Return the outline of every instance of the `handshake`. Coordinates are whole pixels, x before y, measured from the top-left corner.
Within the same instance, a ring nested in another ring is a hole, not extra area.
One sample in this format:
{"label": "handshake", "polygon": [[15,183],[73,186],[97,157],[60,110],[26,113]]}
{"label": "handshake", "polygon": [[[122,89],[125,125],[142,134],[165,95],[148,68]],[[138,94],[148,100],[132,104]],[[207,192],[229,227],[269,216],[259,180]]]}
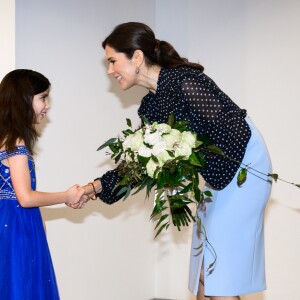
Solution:
{"label": "handshake", "polygon": [[64,203],[69,207],[76,209],[79,209],[84,207],[86,203],[90,200],[96,200],[96,195],[100,192],[102,188],[100,179],[98,179],[93,182],[89,182],[89,183],[83,186],[80,186],[77,184],[73,186],[66,191],[68,201]]}

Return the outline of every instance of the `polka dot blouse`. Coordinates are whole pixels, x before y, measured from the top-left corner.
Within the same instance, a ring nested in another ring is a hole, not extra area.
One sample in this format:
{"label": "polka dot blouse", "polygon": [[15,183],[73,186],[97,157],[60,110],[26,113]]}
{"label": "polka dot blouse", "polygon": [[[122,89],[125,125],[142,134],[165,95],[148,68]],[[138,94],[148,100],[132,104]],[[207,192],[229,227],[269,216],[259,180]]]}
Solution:
{"label": "polka dot blouse", "polygon": [[[245,120],[246,114],[246,110],[241,109],[223,92],[219,88],[212,79],[200,71],[186,67],[178,67],[170,69],[162,69],[159,76],[156,93],[149,92],[142,100],[141,106],[138,111],[139,116],[143,115],[151,122],[167,122],[168,116],[172,113],[174,114],[176,121],[184,120],[189,121],[189,129],[196,132],[200,136],[207,134],[212,142],[214,144],[222,149],[226,155],[238,161],[242,161],[246,150],[247,144],[251,136],[250,128]],[[239,168],[239,164],[214,154],[210,154],[205,157],[206,161],[206,165],[204,169],[198,169],[205,180],[215,189],[223,189],[230,183]],[[111,187],[115,186],[117,177],[114,172],[114,181],[111,173],[109,178],[102,177],[103,195],[99,195],[102,200],[109,203],[117,200],[111,193]],[[103,197],[106,193],[107,202]]]}

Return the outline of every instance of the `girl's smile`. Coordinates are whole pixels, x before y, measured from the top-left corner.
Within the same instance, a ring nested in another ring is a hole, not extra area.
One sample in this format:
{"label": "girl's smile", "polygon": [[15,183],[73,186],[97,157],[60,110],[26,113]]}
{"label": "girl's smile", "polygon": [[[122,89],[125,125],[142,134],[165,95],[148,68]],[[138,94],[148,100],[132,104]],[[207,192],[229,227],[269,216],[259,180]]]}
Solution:
{"label": "girl's smile", "polygon": [[47,113],[48,109],[50,108],[49,99],[49,89],[47,89],[47,90],[41,93],[34,96],[33,101],[33,108],[35,112],[36,116],[36,123],[39,124],[44,118]]}

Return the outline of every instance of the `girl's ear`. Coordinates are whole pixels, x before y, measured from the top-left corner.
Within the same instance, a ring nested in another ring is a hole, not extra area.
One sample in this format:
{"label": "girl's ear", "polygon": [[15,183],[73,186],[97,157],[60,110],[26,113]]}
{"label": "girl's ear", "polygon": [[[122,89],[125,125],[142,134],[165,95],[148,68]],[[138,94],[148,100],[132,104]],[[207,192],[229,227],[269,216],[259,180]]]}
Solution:
{"label": "girl's ear", "polygon": [[140,67],[144,60],[144,55],[143,51],[138,49],[139,50],[135,50],[132,57],[132,61],[133,61],[136,67]]}

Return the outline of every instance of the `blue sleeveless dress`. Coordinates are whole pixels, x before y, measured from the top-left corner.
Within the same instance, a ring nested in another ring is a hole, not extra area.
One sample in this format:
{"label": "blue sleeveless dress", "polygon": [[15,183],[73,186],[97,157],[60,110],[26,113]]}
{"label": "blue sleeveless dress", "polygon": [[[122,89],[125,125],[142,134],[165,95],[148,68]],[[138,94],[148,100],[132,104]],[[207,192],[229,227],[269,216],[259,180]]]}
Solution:
{"label": "blue sleeveless dress", "polygon": [[9,167],[2,164],[2,160],[17,155],[28,155],[28,164],[30,172],[32,189],[36,190],[36,183],[34,163],[33,159],[25,146],[18,146],[14,151],[10,152],[4,151],[0,151],[0,299],[5,300],[55,300],[59,298],[55,275],[50,254],[40,211],[38,207],[34,208],[24,208],[19,204],[12,186]]}

